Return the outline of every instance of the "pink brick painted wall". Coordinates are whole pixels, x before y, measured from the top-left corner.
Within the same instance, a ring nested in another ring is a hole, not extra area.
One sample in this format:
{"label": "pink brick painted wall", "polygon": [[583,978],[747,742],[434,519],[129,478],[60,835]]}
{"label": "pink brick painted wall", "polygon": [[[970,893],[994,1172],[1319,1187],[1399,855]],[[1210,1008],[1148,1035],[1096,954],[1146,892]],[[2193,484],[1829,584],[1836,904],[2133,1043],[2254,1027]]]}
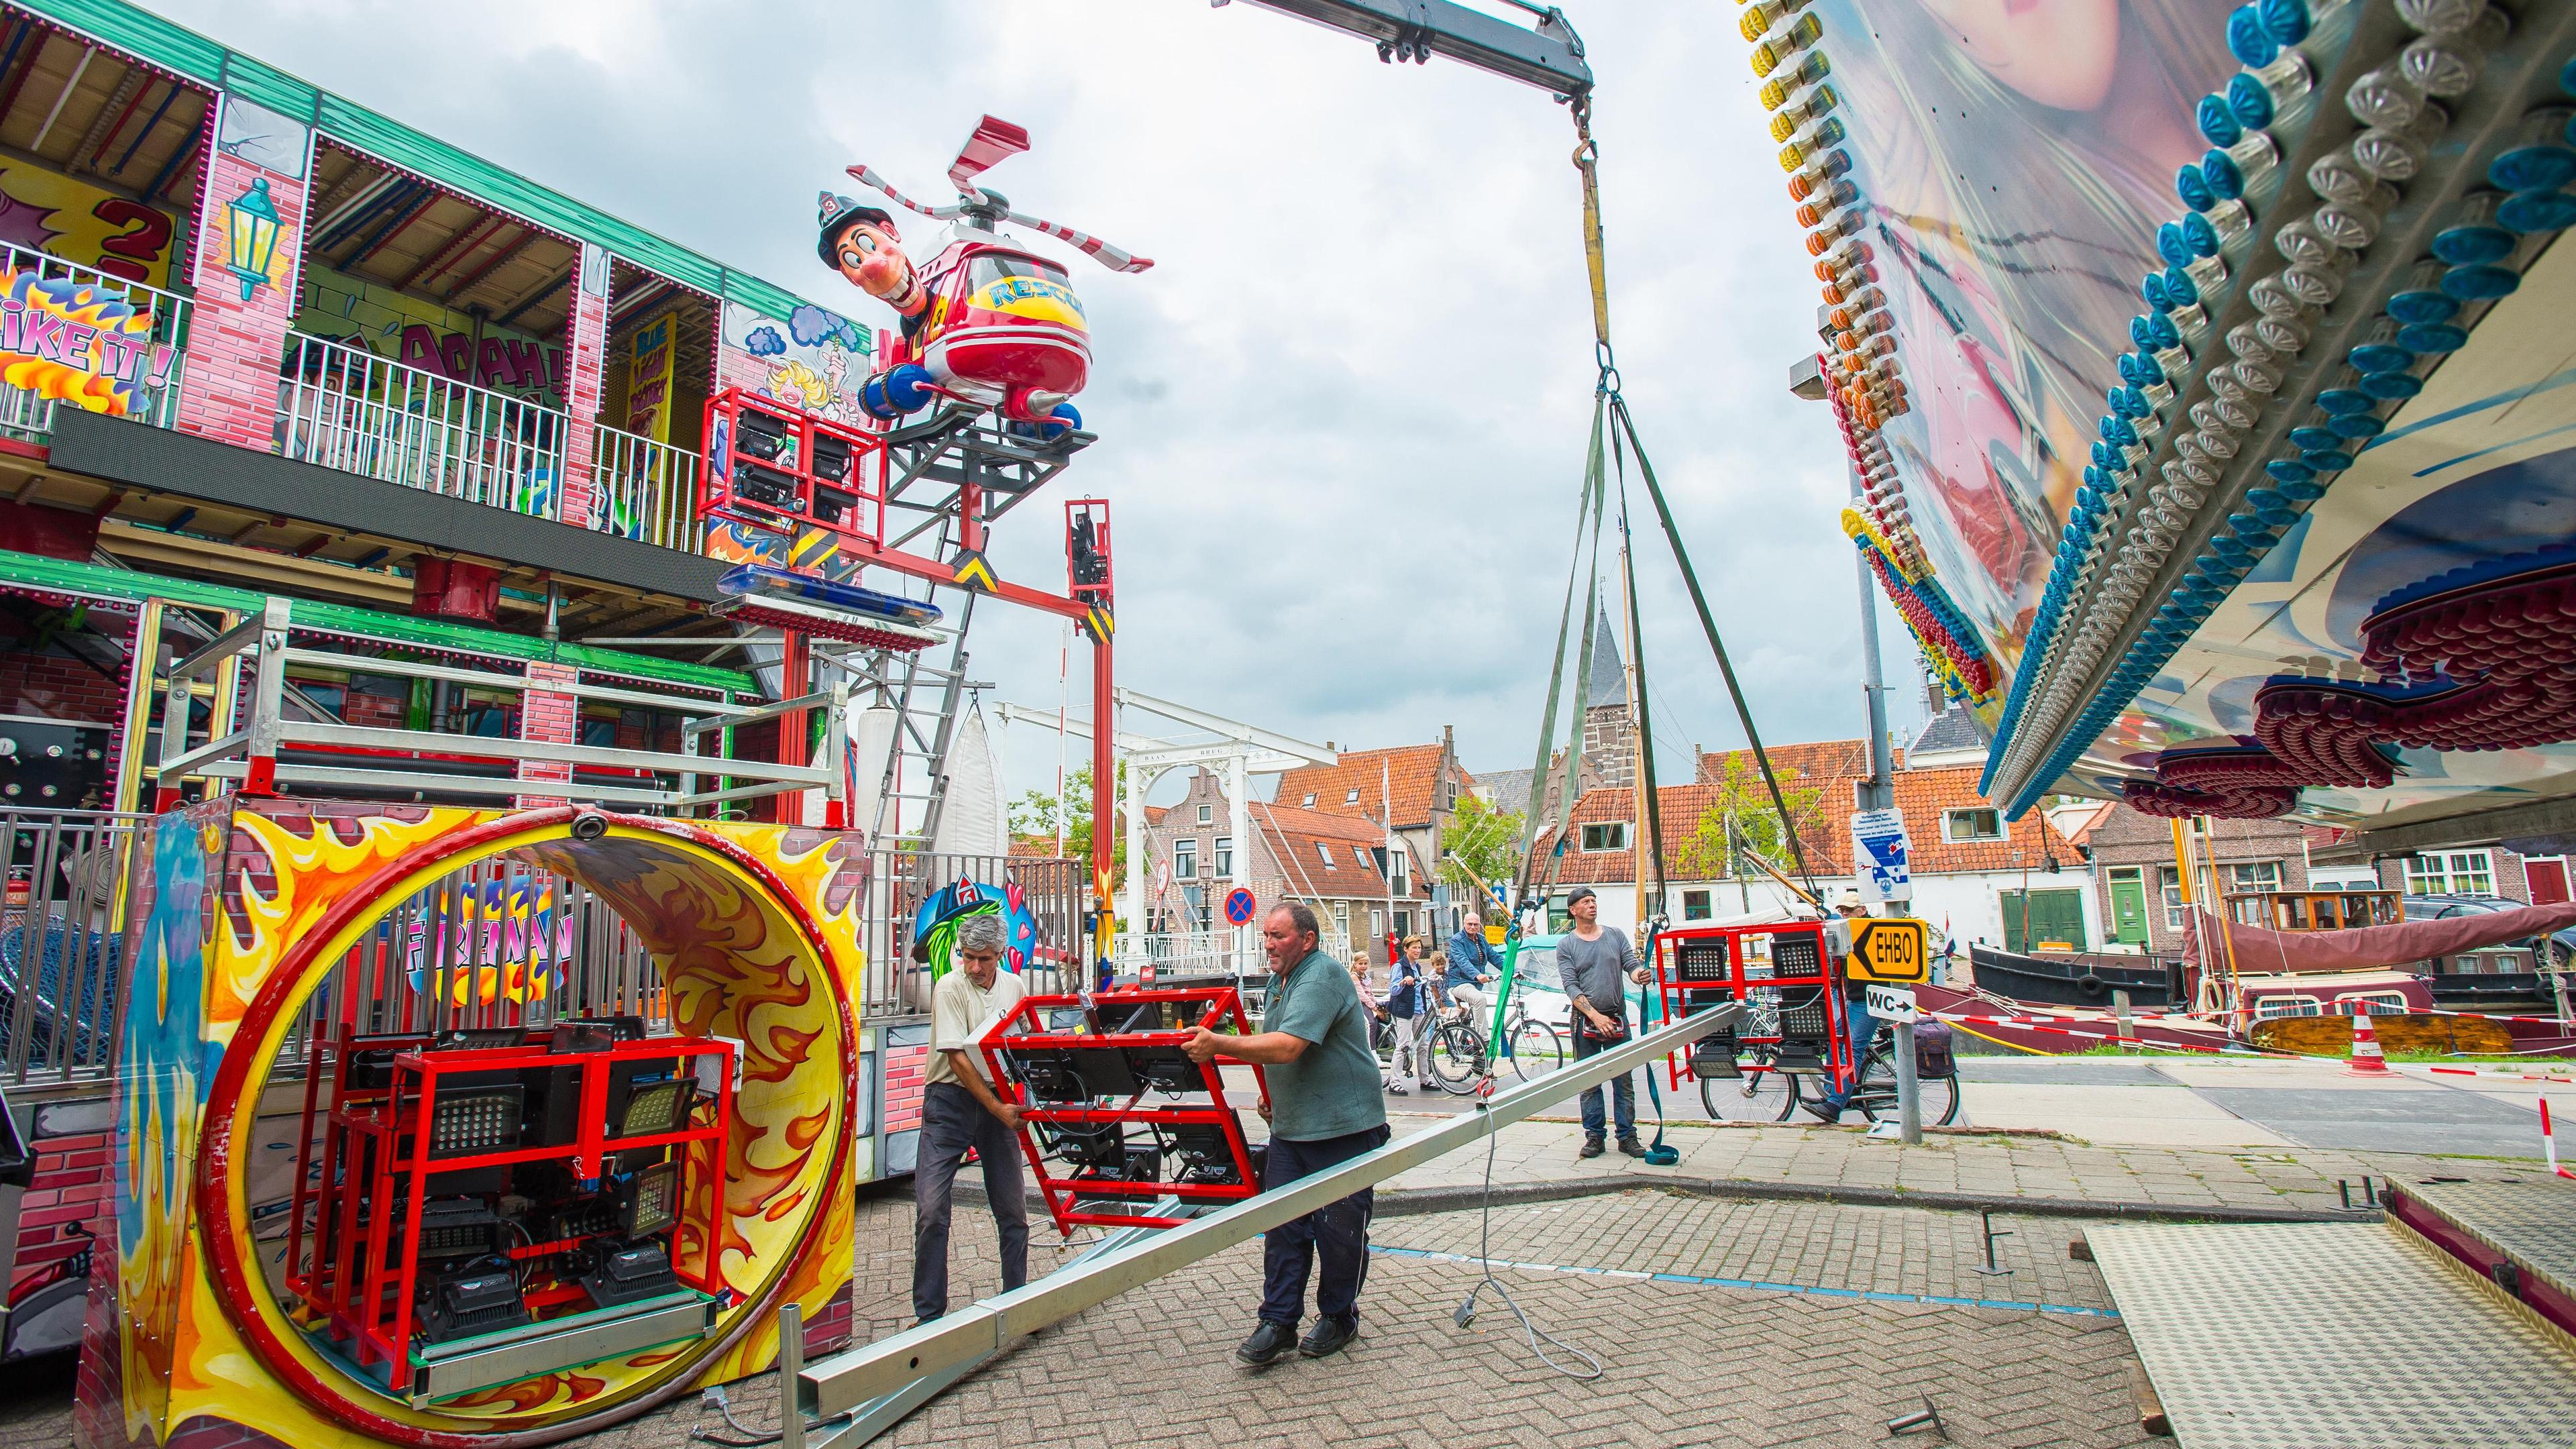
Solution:
{"label": "pink brick painted wall", "polygon": [[884,1128],[888,1133],[916,1129],[921,1125],[922,1103],[928,1047],[887,1051],[883,1096]]}
{"label": "pink brick painted wall", "polygon": [[[264,452],[274,447],[280,369],[297,292],[300,257],[305,241],[306,183],[267,170],[214,145],[218,129],[210,125],[197,204],[203,223],[194,229],[189,274],[197,291],[177,422],[178,429]],[[243,301],[240,280],[228,267],[227,206],[263,177],[282,223],[272,281]]]}
{"label": "pink brick painted wall", "polygon": [[[532,687],[523,694],[518,738],[527,741],[560,744],[575,743],[578,724],[578,700],[572,695],[542,689],[542,684],[571,684],[578,680],[577,668],[546,661],[529,661],[526,673]],[[568,762],[542,761],[521,761],[517,773],[522,780],[569,782],[572,768]],[[521,808],[562,802],[560,796],[522,795],[517,799]]]}
{"label": "pink brick painted wall", "polygon": [[580,526],[593,526],[600,504],[592,469],[596,439],[597,414],[602,401],[608,328],[608,259],[603,250],[583,242],[575,276],[575,293],[569,317],[564,393],[571,422],[567,443],[564,521]]}

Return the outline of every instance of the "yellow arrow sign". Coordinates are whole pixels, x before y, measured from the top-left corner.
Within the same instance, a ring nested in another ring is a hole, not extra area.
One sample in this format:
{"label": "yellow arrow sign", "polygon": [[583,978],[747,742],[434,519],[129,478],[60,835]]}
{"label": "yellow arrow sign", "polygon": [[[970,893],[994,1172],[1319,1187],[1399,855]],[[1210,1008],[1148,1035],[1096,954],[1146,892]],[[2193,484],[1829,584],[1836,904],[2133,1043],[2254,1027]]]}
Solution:
{"label": "yellow arrow sign", "polygon": [[1921,983],[1928,980],[1928,932],[1924,923],[1915,919],[1892,918],[1857,921],[1846,969],[1848,978],[1870,982]]}

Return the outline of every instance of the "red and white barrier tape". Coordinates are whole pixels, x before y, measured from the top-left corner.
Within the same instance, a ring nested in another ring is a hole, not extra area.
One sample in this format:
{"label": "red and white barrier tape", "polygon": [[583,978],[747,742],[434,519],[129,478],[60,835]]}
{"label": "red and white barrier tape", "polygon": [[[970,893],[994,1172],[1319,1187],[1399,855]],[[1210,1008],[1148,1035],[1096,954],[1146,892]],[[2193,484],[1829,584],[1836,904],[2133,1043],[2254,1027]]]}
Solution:
{"label": "red and white barrier tape", "polygon": [[2576,1171],[2572,1171],[2560,1164],[2555,1146],[2550,1107],[2548,1099],[2545,1094],[2538,1096],[2538,1101],[2545,1155],[2553,1174],[2561,1177],[2576,1178]]}

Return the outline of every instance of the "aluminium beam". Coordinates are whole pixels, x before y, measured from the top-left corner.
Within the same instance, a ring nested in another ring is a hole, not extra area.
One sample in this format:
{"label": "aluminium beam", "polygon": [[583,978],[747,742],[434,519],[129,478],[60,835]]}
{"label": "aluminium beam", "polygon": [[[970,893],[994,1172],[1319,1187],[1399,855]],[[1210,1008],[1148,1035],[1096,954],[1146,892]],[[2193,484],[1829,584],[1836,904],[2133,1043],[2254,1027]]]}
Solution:
{"label": "aluminium beam", "polygon": [[1487,72],[1566,96],[1587,95],[1595,83],[1580,42],[1553,7],[1549,7],[1535,32],[1446,0],[1249,0],[1254,4],[1374,42],[1384,49],[1407,43]]}
{"label": "aluminium beam", "polygon": [[[829,1418],[906,1391],[919,1380],[948,1375],[997,1353],[1015,1340],[1200,1261],[1364,1188],[1494,1135],[1500,1128],[1686,1047],[1742,1015],[1738,1002],[1679,1019],[1609,1050],[1498,1093],[1469,1111],[1344,1163],[1087,1263],[1065,1269],[932,1322],[806,1366],[796,1393],[799,1410]],[[808,1444],[821,1449],[835,1441],[817,1434]]]}

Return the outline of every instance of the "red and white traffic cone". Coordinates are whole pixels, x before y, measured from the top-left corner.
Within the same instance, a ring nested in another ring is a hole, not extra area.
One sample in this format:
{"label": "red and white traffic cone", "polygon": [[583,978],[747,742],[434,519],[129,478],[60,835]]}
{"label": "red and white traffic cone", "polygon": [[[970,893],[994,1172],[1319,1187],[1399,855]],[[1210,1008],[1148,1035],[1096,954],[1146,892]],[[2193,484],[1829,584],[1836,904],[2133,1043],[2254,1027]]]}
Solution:
{"label": "red and white traffic cone", "polygon": [[2354,1039],[2347,1071],[2355,1074],[2379,1076],[2393,1075],[2386,1064],[2366,1005],[2356,1002],[2353,1014]]}

